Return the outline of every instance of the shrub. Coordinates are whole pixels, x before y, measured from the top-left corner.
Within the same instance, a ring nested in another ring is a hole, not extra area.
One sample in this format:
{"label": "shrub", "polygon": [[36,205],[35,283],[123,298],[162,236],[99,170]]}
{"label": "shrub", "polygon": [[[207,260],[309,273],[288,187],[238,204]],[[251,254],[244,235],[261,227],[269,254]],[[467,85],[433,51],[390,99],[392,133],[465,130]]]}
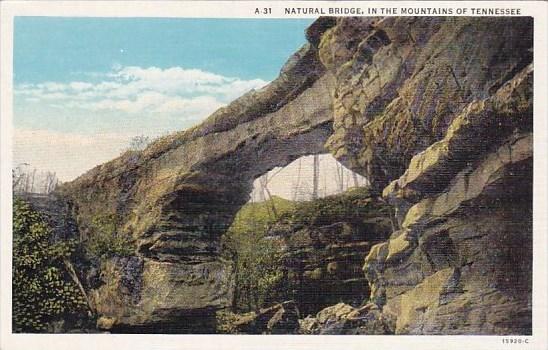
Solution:
{"label": "shrub", "polygon": [[75,247],[75,242],[67,241],[51,243],[51,231],[44,219],[25,202],[17,198],[13,202],[13,277],[12,281],[13,301],[13,332],[37,332],[46,331],[50,322],[65,315],[84,311],[86,306],[84,297],[69,277],[65,268],[64,261],[71,258]]}
{"label": "shrub", "polygon": [[129,256],[133,255],[133,246],[128,236],[122,234],[117,231],[117,223],[116,216],[112,214],[113,215],[98,215],[92,218],[88,238],[85,243],[86,251],[93,257],[101,259],[106,259],[115,256]]}
{"label": "shrub", "polygon": [[321,226],[343,221],[352,222],[359,224],[372,215],[377,216],[383,215],[387,217],[390,217],[389,207],[377,204],[373,205],[369,205],[374,200],[367,188],[353,188],[343,193],[322,198],[312,201],[299,203],[294,210],[281,216],[280,221],[286,222],[296,226]]}
{"label": "shrub", "polygon": [[224,245],[232,255],[235,266],[235,310],[240,311],[249,311],[258,309],[275,298],[279,285],[282,281],[283,275],[281,258],[282,254],[281,241],[274,239],[268,239],[266,235],[269,228],[277,219],[271,210],[272,205],[276,205],[276,210],[280,215],[289,211],[294,207],[292,202],[274,196],[271,200],[259,203],[246,204],[237,214],[233,223],[224,237]]}

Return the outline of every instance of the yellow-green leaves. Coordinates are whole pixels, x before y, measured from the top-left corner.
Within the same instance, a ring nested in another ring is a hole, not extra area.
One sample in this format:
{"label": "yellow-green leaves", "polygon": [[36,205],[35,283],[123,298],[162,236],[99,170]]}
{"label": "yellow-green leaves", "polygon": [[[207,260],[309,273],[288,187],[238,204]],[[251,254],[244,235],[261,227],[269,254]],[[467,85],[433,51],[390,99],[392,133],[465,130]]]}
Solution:
{"label": "yellow-green leaves", "polygon": [[117,230],[117,221],[115,215],[97,215],[92,219],[87,241],[85,243],[86,250],[88,254],[95,258],[102,259],[109,258],[115,256],[128,256],[133,255],[133,246],[128,236],[122,233]]}
{"label": "yellow-green leaves", "polygon": [[45,331],[49,322],[65,313],[75,312],[82,309],[85,304],[83,297],[66,274],[62,259],[71,257],[76,243],[69,241],[54,243],[50,242],[51,231],[44,219],[25,202],[16,198],[13,204],[13,278],[12,282],[13,296],[13,328],[15,332],[38,332]]}
{"label": "yellow-green leaves", "polygon": [[235,265],[236,288],[235,293],[236,305],[238,309],[247,311],[263,307],[265,302],[269,302],[268,298],[276,294],[275,290],[282,281],[283,275],[281,259],[282,253],[281,241],[276,240],[264,239],[269,228],[277,219],[271,206],[276,206],[276,213],[283,215],[293,210],[294,203],[275,196],[266,202],[246,204],[238,213],[233,223],[224,237],[224,244],[228,251],[232,252]]}

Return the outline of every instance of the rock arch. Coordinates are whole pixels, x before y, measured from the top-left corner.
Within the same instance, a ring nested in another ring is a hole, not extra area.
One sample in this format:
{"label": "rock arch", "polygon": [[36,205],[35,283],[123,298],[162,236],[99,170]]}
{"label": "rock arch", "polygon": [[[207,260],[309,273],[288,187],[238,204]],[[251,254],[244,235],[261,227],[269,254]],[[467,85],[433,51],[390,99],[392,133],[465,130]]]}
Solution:
{"label": "rock arch", "polygon": [[[248,201],[254,179],[275,167],[282,167],[301,156],[326,152],[324,145],[332,132],[332,96],[335,84],[334,76],[323,69],[314,46],[307,44],[291,58],[282,69],[279,77],[261,90],[248,93],[214,114],[197,127],[157,141],[141,152],[128,152],[119,158],[95,168],[62,188],[77,204],[79,225],[84,236],[88,233],[87,225],[96,215],[115,214],[121,219],[119,231],[131,236],[135,243],[136,257],[111,260],[101,267],[107,283],[94,290],[94,298],[102,327],[120,331],[132,331],[148,327],[175,332],[212,330],[211,320],[214,310],[230,305],[231,299],[231,265],[221,260],[219,242],[239,208]],[[186,329],[181,319],[196,315],[207,324]],[[123,285],[127,279],[133,281],[127,289]]]}
{"label": "rock arch", "polygon": [[[469,266],[474,260],[494,271],[493,276],[504,276],[507,271],[487,256],[503,256],[511,247],[506,237],[527,242],[518,262],[526,277],[520,282],[519,304],[510,303],[503,294],[490,305],[477,296],[459,292],[461,300],[474,300],[475,310],[501,306],[508,310],[508,319],[502,316],[496,329],[479,317],[471,328],[455,328],[455,333],[494,333],[515,334],[530,330],[531,256],[530,242],[532,217],[528,205],[512,210],[516,202],[531,203],[531,198],[522,191],[504,195],[489,183],[467,181],[475,169],[504,169],[488,162],[519,150],[525,160],[519,173],[513,165],[489,178],[499,184],[516,175],[530,188],[532,169],[532,98],[532,18],[415,17],[355,18],[320,19],[307,30],[308,44],[291,57],[278,78],[261,90],[242,96],[195,128],[158,140],[142,152],[130,152],[85,174],[63,187],[61,192],[76,204],[79,230],[85,237],[91,219],[99,213],[116,214],[120,219],[119,230],[133,238],[136,256],[110,259],[101,266],[103,285],[93,287],[90,294],[101,317],[98,326],[118,331],[175,332],[214,332],[214,312],[231,302],[231,267],[220,258],[218,240],[241,205],[247,201],[253,179],[276,166],[283,166],[301,155],[329,152],[354,171],[367,176],[377,194],[382,192],[395,208],[400,230],[393,231],[391,240],[371,248],[364,271],[371,287],[373,299],[388,318],[399,322],[388,327],[400,333],[441,333],[452,327],[444,322],[446,313],[438,304],[427,305],[434,328],[423,328],[420,315],[414,315],[416,296],[435,279],[442,291],[449,282],[435,276],[451,277],[447,269],[460,270],[458,279],[479,294],[494,285],[506,294],[504,283],[493,283]],[[500,210],[500,223],[489,213],[470,222],[490,234],[489,239],[476,243],[478,253],[471,254],[465,244],[453,250],[461,258],[436,263],[434,252],[426,258],[418,247],[444,250],[449,236],[456,242],[468,239],[459,222],[454,231],[447,234],[446,219],[460,221],[459,212],[443,211],[435,220],[428,217],[443,200],[471,194],[450,186],[461,184],[461,178],[472,184],[478,201],[465,200],[475,213],[484,208]],[[426,240],[424,226],[405,232],[410,220],[424,217],[431,234],[441,234],[436,240]],[[411,318],[401,315],[399,295],[406,292]],[[462,324],[470,312],[461,310]],[[511,314],[522,318],[513,324]],[[513,212],[527,215],[518,220]],[[502,265],[513,258],[501,258]],[[430,259],[432,267],[421,263]],[[450,299],[448,308],[457,307]]]}

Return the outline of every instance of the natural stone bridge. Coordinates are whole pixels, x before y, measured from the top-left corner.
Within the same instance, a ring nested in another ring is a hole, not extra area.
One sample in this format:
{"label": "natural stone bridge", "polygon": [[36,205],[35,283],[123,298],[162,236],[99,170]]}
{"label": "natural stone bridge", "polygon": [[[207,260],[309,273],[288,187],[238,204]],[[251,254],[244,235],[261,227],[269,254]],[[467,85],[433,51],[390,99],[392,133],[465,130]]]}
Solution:
{"label": "natural stone bridge", "polygon": [[[163,321],[171,319],[181,325],[181,318],[199,313],[202,320],[215,309],[231,305],[231,266],[220,259],[220,236],[226,231],[240,207],[248,201],[254,179],[275,167],[283,167],[301,156],[326,152],[324,145],[332,132],[332,96],[335,83],[334,75],[327,72],[319,60],[316,46],[307,44],[288,60],[277,79],[259,91],[250,92],[215,113],[199,126],[157,141],[142,152],[128,152],[119,158],[93,169],[64,188],[78,205],[78,216],[82,234],[87,234],[86,225],[97,215],[114,213],[122,220],[120,230],[134,239],[138,258],[118,259],[101,268],[108,283],[95,290],[93,295],[98,313],[107,316],[106,323],[129,324],[133,326],[154,325],[156,321],[162,322],[163,332],[171,326]],[[127,272],[136,274],[138,291],[127,290],[127,295],[118,295],[119,285]],[[194,324],[191,328],[211,329],[207,326]],[[139,298],[131,298],[131,294],[138,294]]]}
{"label": "natural stone bridge", "polygon": [[[254,179],[272,168],[286,165],[300,156],[330,151],[343,163],[368,178],[378,194],[390,182],[403,175],[415,155],[446,136],[452,125],[468,109],[477,107],[501,90],[500,96],[509,96],[505,103],[473,115],[462,138],[451,139],[453,149],[470,148],[464,154],[476,153],[471,161],[460,159],[455,171],[448,171],[455,163],[451,152],[442,159],[427,158],[428,166],[444,176],[424,175],[425,184],[434,183],[428,179],[443,178],[443,185],[416,189],[412,199],[390,192],[401,223],[407,211],[418,199],[440,195],[460,169],[473,169],[494,150],[488,146],[477,148],[469,140],[483,134],[494,148],[502,145],[513,134],[526,134],[531,132],[532,20],[525,18],[494,18],[392,17],[372,18],[319,19],[307,31],[308,43],[292,57],[282,69],[279,77],[260,91],[251,92],[216,112],[199,126],[158,140],[141,152],[129,152],[88,172],[62,188],[61,192],[75,203],[81,236],[86,237],[92,217],[105,214],[117,214],[120,232],[130,236],[135,244],[135,257],[112,259],[101,266],[103,284],[92,288],[91,297],[100,317],[99,326],[115,331],[198,332],[213,331],[214,310],[231,304],[231,266],[219,257],[219,240],[240,207],[248,200]],[[467,264],[465,253],[458,259],[407,275],[403,266],[399,275],[385,275],[412,257],[423,255],[396,230],[390,250],[399,244],[408,250],[392,270],[382,270],[370,261],[385,261],[380,249],[370,257],[368,275],[379,304],[392,297],[391,312],[397,316],[400,295],[448,266]],[[496,113],[508,116],[509,124],[500,129],[490,121]],[[397,284],[400,275],[406,277],[407,286],[390,294],[390,281]],[[412,320],[406,320],[402,331],[414,330]],[[471,282],[483,278],[474,271],[468,277]],[[525,278],[522,296],[531,292]],[[527,271],[530,262],[525,258],[520,270]],[[526,300],[515,309],[519,314],[526,304]],[[485,331],[497,332],[499,328],[481,328]],[[420,248],[437,250],[437,245]],[[399,187],[406,187],[404,178]]]}

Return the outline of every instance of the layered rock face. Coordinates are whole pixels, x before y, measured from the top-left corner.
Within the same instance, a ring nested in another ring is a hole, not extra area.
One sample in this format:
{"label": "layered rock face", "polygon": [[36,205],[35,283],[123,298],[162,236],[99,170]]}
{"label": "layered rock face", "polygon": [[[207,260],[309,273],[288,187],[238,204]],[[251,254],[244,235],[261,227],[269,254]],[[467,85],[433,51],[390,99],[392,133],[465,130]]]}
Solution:
{"label": "layered rock face", "polygon": [[[302,155],[331,151],[338,160],[370,180],[374,194],[381,194],[394,207],[394,229],[388,241],[372,246],[363,268],[371,290],[370,303],[360,308],[345,304],[307,321],[308,333],[322,333],[327,324],[344,324],[327,332],[390,334],[523,334],[531,333],[532,187],[532,18],[393,17],[320,19],[307,30],[308,43],[286,63],[278,79],[260,91],[251,92],[213,114],[202,125],[157,141],[142,152],[130,152],[90,171],[61,190],[75,204],[79,228],[84,237],[94,216],[114,213],[120,220],[119,230],[133,239],[135,251],[134,257],[110,259],[102,268],[102,284],[91,292],[103,328],[122,331],[168,332],[212,332],[214,311],[231,304],[231,266],[219,257],[219,237],[226,230],[237,210],[247,201],[253,179],[274,167],[283,166]],[[311,272],[324,263],[323,259],[305,259]],[[310,242],[319,229],[305,228]],[[337,231],[336,236],[344,236],[344,227]]]}
{"label": "layered rock face", "polygon": [[373,245],[386,240],[392,230],[391,215],[391,208],[379,198],[372,197],[367,189],[354,189],[342,194],[335,195],[298,205],[291,215],[278,221],[270,230],[268,239],[280,239],[284,248],[283,259],[284,280],[283,284],[287,298],[295,301],[302,316],[315,314],[325,307],[341,302],[357,306],[369,297],[369,289],[362,271],[363,260]]}
{"label": "layered rock face", "polygon": [[334,102],[334,133],[329,139],[328,148],[339,159],[355,170],[366,175],[375,188],[380,191],[391,181],[403,174],[413,156],[444,136],[453,119],[471,102],[488,98],[532,61],[532,18],[492,18],[390,17],[381,19],[373,18],[353,18],[339,19],[337,25],[323,34],[319,49],[322,63],[336,75],[337,81]]}
{"label": "layered rock face", "polygon": [[[323,61],[336,75],[334,134],[327,145],[337,157],[365,175],[395,208],[398,228],[388,241],[374,246],[365,260],[364,271],[370,285],[372,303],[359,323],[342,316],[333,318],[343,334],[353,334],[360,329],[379,334],[531,334],[532,224],[532,166],[533,154],[532,123],[532,20],[527,18],[501,19],[388,18],[380,20],[343,19],[323,36],[319,51]],[[305,325],[303,332],[329,332],[317,315]],[[341,49],[340,42],[355,37],[357,31],[363,34],[360,41]]]}
{"label": "layered rock face", "polygon": [[[533,157],[532,114],[532,69],[529,65],[490,98],[470,104],[453,122],[444,138],[413,158],[405,174],[386,188],[383,194],[400,207],[407,208],[400,230],[393,233],[390,240],[374,247],[365,262],[364,270],[370,282],[373,300],[382,305],[384,314],[392,316],[392,328],[399,334],[513,334],[531,334],[532,222],[532,179]],[[485,133],[493,134],[493,128],[497,130],[496,137],[485,138]]]}

